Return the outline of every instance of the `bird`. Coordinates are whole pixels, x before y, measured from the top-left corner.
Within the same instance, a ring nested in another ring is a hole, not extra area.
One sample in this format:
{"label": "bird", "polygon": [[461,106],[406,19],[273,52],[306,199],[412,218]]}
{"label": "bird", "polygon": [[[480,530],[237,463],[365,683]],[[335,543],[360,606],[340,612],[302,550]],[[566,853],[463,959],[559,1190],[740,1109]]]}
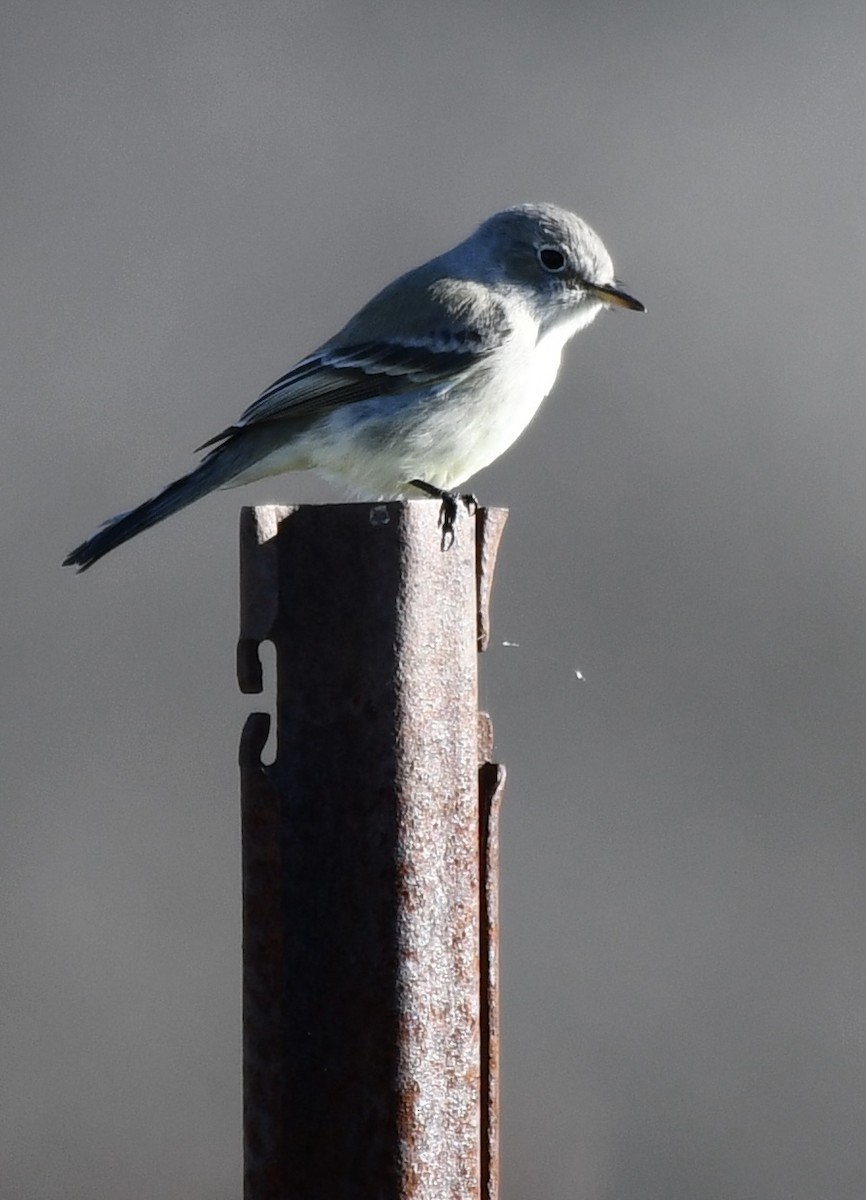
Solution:
{"label": "bird", "polygon": [[580,216],[549,203],[518,205],[493,214],[457,246],[395,279],[358,311],[341,330],[274,382],[232,424],[197,448],[207,452],[197,467],[138,506],[114,516],[68,554],[63,563],[83,571],[123,543],[214,490],[241,485],[287,471],[311,469],[361,499],[387,499],[423,494],[440,498],[446,527],[456,514],[457,487],[499,457],[523,432],[554,385],[565,344],[607,307],[646,311],[618,282],[609,253],[599,236]]}

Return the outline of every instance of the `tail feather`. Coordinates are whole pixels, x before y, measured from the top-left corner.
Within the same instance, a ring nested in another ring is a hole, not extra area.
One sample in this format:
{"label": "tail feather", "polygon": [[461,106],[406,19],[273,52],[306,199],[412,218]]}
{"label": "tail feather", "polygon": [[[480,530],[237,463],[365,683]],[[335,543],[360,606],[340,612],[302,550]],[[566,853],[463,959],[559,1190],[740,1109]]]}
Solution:
{"label": "tail feather", "polygon": [[219,448],[206,457],[192,472],[170,484],[157,494],[137,507],[112,518],[66,556],[62,565],[77,566],[80,574],[109,552],[133,537],[184,508],[198,499],[227,483],[260,455],[238,452],[241,448],[239,440]]}

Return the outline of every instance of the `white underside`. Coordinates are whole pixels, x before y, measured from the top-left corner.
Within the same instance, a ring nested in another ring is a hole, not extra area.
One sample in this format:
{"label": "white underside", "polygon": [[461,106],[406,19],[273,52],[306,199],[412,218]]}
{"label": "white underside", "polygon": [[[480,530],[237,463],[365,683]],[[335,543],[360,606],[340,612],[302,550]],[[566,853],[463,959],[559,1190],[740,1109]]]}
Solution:
{"label": "white underside", "polygon": [[318,423],[264,457],[224,486],[234,486],[290,470],[313,469],[364,499],[404,495],[412,478],[446,489],[455,488],[500,456],[526,428],[555,382],[565,342],[592,321],[602,305],[588,305],[538,339],[536,323],[528,312],[505,344],[475,374],[446,391],[433,391],[354,402],[324,415]]}

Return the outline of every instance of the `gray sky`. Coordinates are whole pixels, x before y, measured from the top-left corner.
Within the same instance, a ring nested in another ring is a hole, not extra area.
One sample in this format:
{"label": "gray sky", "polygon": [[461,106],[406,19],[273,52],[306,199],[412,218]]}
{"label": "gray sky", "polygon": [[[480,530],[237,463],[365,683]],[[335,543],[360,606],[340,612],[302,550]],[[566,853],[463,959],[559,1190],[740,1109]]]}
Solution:
{"label": "gray sky", "polygon": [[866,348],[862,306],[866,9],[852,3],[378,3],[79,3],[6,4],[0,26],[3,415],[0,473],[4,573],[0,743],[3,975],[1,1200],[229,1200],[240,1193],[239,857],[236,740],[250,704],[234,686],[238,504],[339,499],[326,485],[298,475],[210,498],[75,578],[59,561],[95,525],[193,465],[192,451],[394,275],[454,243],[496,208],[548,199],[582,213],[600,232],[647,316],[605,315],[570,348],[556,391],[517,447],[472,483],[484,502],[511,508],[494,594],[494,642],[483,664],[483,694],[509,774],[503,823],[504,1200],[807,1200],[863,1196],[866,1162],[862,1117],[866,1086],[866,737]]}

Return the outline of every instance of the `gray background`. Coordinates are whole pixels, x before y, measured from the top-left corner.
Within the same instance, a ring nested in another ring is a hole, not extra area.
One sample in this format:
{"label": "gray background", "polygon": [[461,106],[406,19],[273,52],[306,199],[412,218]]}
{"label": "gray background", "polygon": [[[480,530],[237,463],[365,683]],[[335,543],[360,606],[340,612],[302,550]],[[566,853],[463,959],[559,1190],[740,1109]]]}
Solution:
{"label": "gray background", "polygon": [[392,276],[454,243],[497,207],[540,198],[574,208],[595,224],[648,315],[605,314],[571,346],[557,389],[519,445],[473,483],[484,500],[512,508],[494,593],[495,645],[483,663],[483,692],[510,775],[503,820],[504,1200],[808,1200],[865,1195],[866,913],[863,719],[866,699],[866,337],[863,326],[866,11],[862,3],[616,2],[594,3],[186,2],[6,3],[0,31],[2,138],[2,742],[3,1102],[0,1190],[3,1200],[233,1198],[240,1193],[238,731],[251,705],[234,687],[237,510],[242,501],[338,499],[325,485],[298,475],[210,498],[77,578],[59,560],[97,523],[192,466],[193,450]]}

